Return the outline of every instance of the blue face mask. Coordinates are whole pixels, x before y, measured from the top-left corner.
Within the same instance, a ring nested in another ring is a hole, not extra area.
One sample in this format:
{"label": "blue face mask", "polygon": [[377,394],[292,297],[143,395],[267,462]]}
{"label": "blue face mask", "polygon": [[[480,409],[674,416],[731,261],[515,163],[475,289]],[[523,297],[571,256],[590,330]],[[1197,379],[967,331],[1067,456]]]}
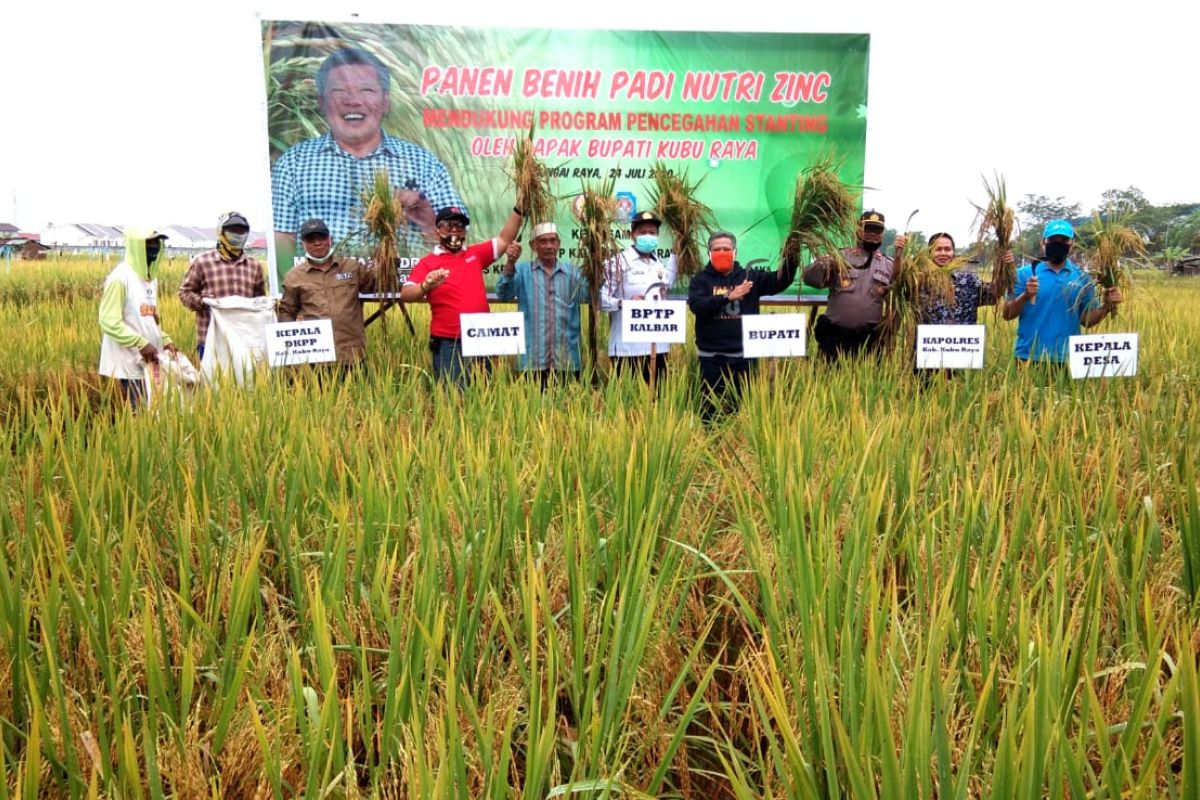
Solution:
{"label": "blue face mask", "polygon": [[658,236],[655,234],[644,234],[636,236],[634,246],[637,251],[643,254],[650,254],[654,253],[658,245]]}

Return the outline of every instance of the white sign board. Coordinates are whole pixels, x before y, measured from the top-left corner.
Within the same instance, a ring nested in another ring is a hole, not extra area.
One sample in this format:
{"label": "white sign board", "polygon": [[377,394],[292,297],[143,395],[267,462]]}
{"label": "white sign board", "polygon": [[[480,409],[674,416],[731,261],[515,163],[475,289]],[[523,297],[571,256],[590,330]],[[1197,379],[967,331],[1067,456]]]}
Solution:
{"label": "white sign board", "polygon": [[1107,377],[1131,377],[1137,374],[1138,356],[1138,333],[1115,333],[1113,334],[1081,335],[1069,337],[1069,362],[1071,377],[1075,379]]}
{"label": "white sign board", "polygon": [[322,319],[268,324],[265,329],[268,363],[273,367],[336,361],[336,357],[331,320]]}
{"label": "white sign board", "polygon": [[497,312],[495,313],[465,313],[460,315],[461,337],[461,347],[463,356],[470,357],[523,354],[525,349],[524,315],[520,312]]}
{"label": "white sign board", "polygon": [[808,334],[807,327],[807,315],[802,313],[784,313],[782,314],[758,314],[746,315],[741,318],[742,327],[743,353],[746,358],[785,357],[803,357],[807,355],[806,350]]}
{"label": "white sign board", "polygon": [[984,362],[985,325],[918,325],[916,340],[916,369],[946,369],[950,370],[973,369],[982,369]]}
{"label": "white sign board", "polygon": [[630,343],[686,343],[686,328],[687,306],[686,301],[654,300],[624,300],[622,304],[622,323],[621,328],[623,341]]}

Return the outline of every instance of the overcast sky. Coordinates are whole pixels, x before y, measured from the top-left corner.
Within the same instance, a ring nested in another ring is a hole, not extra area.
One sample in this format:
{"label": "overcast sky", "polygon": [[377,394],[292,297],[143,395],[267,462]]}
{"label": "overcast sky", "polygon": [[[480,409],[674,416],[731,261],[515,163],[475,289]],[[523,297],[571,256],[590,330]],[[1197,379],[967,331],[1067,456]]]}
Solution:
{"label": "overcast sky", "polygon": [[378,21],[456,25],[869,33],[871,37],[868,133],[866,162],[867,204],[886,212],[894,225],[919,208],[912,228],[929,232],[942,228],[966,239],[974,216],[970,200],[982,200],[981,174],[1002,173],[1014,203],[1027,193],[1064,196],[1090,210],[1105,189],[1137,185],[1154,204],[1200,200],[1200,105],[1197,101],[1199,3],[1146,0],[1130,4],[1067,2],[954,3],[741,1],[728,4],[687,1],[598,3],[551,1],[432,3],[259,2],[181,0],[171,4],[82,4],[43,0],[8,8],[0,61],[6,89],[5,118],[0,128],[0,218],[36,232],[52,221],[212,225],[227,208],[243,209],[257,230],[268,223],[269,198],[259,14],[274,18]]}

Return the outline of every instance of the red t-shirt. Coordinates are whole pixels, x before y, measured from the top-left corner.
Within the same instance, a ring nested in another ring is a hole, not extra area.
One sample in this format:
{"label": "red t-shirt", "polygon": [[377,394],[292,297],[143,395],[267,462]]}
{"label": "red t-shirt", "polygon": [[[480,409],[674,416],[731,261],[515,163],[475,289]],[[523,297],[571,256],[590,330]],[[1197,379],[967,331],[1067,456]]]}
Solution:
{"label": "red t-shirt", "polygon": [[420,285],[430,272],[437,269],[449,269],[450,273],[446,280],[427,294],[431,312],[430,332],[432,336],[457,339],[461,337],[460,313],[485,313],[490,311],[482,271],[498,258],[496,240],[492,239],[462,249],[456,253],[437,251],[422,258],[410,274],[408,282]]}

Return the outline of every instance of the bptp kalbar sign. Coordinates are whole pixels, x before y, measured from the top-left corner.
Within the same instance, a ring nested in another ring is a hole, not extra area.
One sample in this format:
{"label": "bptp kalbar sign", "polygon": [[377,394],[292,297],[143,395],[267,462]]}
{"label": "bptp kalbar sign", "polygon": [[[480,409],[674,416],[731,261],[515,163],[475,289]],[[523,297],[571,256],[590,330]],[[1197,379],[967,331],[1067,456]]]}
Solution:
{"label": "bptp kalbar sign", "polygon": [[465,313],[460,315],[462,355],[468,357],[474,357],[524,354],[525,347],[524,315],[520,312],[498,312],[494,313]]}
{"label": "bptp kalbar sign", "polygon": [[807,325],[807,315],[802,313],[786,313],[784,314],[762,314],[746,315],[741,318],[743,334],[743,353],[746,358],[784,357],[803,357],[807,355],[806,349],[808,336]]}
{"label": "bptp kalbar sign", "polygon": [[630,343],[686,343],[686,332],[687,305],[685,301],[627,300],[622,302],[622,336],[624,341]]}
{"label": "bptp kalbar sign", "polygon": [[268,363],[273,367],[336,361],[336,356],[331,319],[321,319],[269,324],[265,326]]}
{"label": "bptp kalbar sign", "polygon": [[916,343],[916,369],[946,369],[951,370],[982,369],[984,362],[985,325],[918,325]]}
{"label": "bptp kalbar sign", "polygon": [[1110,377],[1131,377],[1137,374],[1138,358],[1138,335],[1134,333],[1116,333],[1112,334],[1080,335],[1068,337],[1070,376],[1075,379]]}

